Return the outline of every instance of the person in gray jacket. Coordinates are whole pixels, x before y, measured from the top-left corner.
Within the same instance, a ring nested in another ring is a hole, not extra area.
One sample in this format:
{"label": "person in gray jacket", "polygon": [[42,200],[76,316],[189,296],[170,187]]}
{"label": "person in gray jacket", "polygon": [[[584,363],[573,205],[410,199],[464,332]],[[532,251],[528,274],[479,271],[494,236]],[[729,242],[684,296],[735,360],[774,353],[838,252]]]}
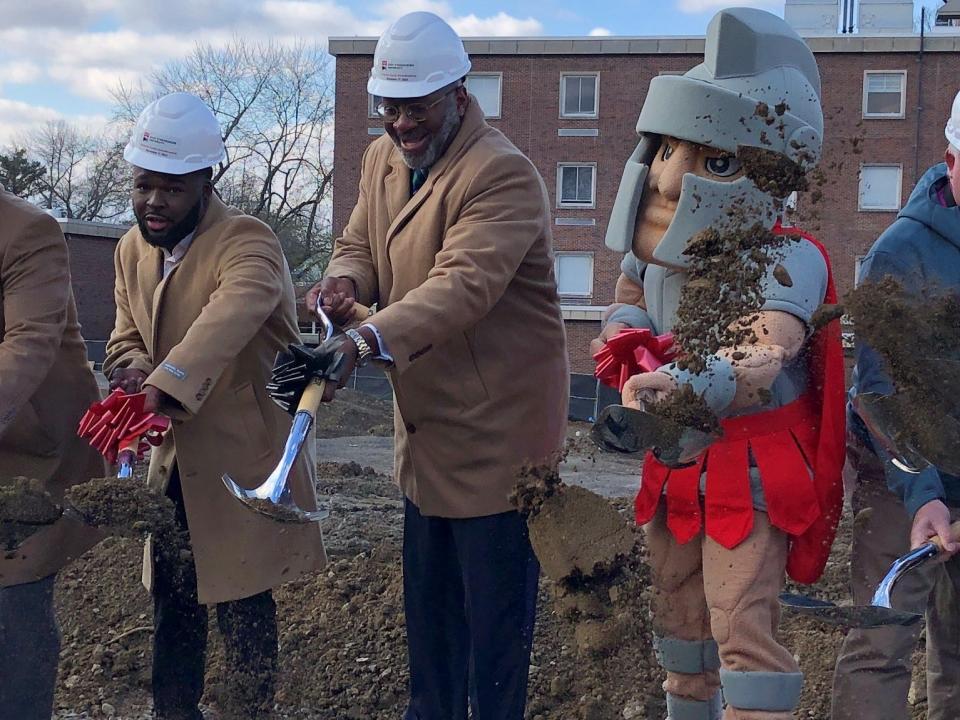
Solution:
{"label": "person in gray jacket", "polygon": [[[854,512],[851,576],[854,604],[868,604],[877,585],[895,559],[937,534],[952,558],[942,564],[930,564],[907,575],[897,584],[896,604],[902,609],[926,614],[928,720],[955,720],[960,717],[960,690],[955,682],[960,673],[960,561],[951,555],[960,547],[949,535],[950,520],[960,518],[960,479],[930,465],[917,474],[907,473],[892,462],[856,412],[849,406],[848,460],[857,477],[852,500]],[[945,162],[930,168],[920,180],[894,223],[879,237],[861,264],[860,282],[878,281],[891,275],[908,293],[928,297],[960,292],[960,173],[960,92],[944,132],[950,144],[945,152]],[[832,719],[906,720],[911,714],[906,704],[911,682],[911,660],[922,626],[851,630],[846,637],[835,668]],[[893,394],[894,389],[881,357],[871,348],[858,341],[852,397],[859,393]]]}

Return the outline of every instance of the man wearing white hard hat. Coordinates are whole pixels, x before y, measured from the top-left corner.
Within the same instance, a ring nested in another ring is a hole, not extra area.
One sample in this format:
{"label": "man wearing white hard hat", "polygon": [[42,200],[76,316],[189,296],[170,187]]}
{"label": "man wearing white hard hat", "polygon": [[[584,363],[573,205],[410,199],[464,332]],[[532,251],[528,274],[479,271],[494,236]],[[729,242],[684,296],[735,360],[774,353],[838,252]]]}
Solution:
{"label": "man wearing white hard hat", "polygon": [[404,588],[411,681],[407,720],[448,720],[467,717],[469,702],[474,720],[519,720],[523,719],[539,567],[530,547],[525,522],[507,499],[523,463],[554,463],[565,436],[568,378],[563,326],[553,271],[551,222],[545,185],[530,161],[501,133],[485,122],[482,109],[462,84],[471,66],[459,36],[437,15],[417,11],[395,21],[378,40],[368,86],[387,132],[364,153],[358,202],[337,244],[325,278],[308,293],[308,308],[320,298],[336,319],[347,319],[354,300],[379,306],[377,312],[340,344],[349,369],[372,359],[385,363],[395,397],[395,475],[405,495]]}
{"label": "man wearing white hard hat", "polygon": [[[763,167],[776,167],[778,177],[798,179],[819,160],[823,133],[819,72],[811,49],[780,17],[749,7],[718,11],[708,26],[703,62],[681,76],[660,76],[651,81],[636,126],[640,141],[625,168],[607,230],[606,245],[628,255],[600,344],[623,328],[644,328],[657,335],[676,331],[678,343],[692,355],[700,342],[702,365],[671,363],[631,376],[622,387],[623,404],[641,411],[645,402],[673,399],[680,389],[702,398],[723,431],[707,448],[690,449],[689,462],[668,464],[663,456],[646,453],[634,515],[645,531],[650,561],[655,654],[665,672],[668,720],[796,720],[803,678],[794,655],[777,640],[778,598],[788,574],[801,583],[815,582],[826,564],[842,505],[842,355],[837,322],[815,331],[811,318],[822,302],[835,302],[826,252],[810,235],[781,226],[777,217],[792,183],[771,182]],[[733,272],[723,279],[710,274],[711,262],[725,242],[734,250],[729,261],[756,273]],[[724,305],[737,298],[726,318],[704,316],[704,308]],[[713,346],[707,336],[714,331],[720,338]],[[753,252],[770,253],[761,263]]]}
{"label": "man wearing white hard hat", "polygon": [[[854,512],[851,576],[854,604],[865,605],[895,559],[938,535],[952,558],[943,564],[926,565],[905,575],[896,586],[897,609],[926,614],[927,696],[929,720],[951,720],[960,717],[960,590],[960,561],[953,555],[959,548],[949,529],[950,522],[960,517],[960,478],[930,466],[913,475],[892,462],[879,439],[874,436],[849,404],[848,458],[857,478],[852,500]],[[960,139],[960,94],[956,96],[944,131],[948,143],[943,162],[929,169],[920,179],[894,223],[884,231],[861,262],[859,282],[870,282],[893,276],[910,294],[935,296],[960,293]],[[920,624],[908,627],[893,626],[868,630],[852,629],[846,636],[835,669],[832,720],[906,720],[912,715],[907,703],[912,677],[912,658],[921,630]],[[893,388],[882,358],[870,347],[858,341],[852,393],[892,394]]]}
{"label": "man wearing white hard hat", "polygon": [[[147,543],[144,580],[154,597],[153,695],[155,716],[164,720],[199,720],[207,636],[207,605],[215,605],[227,659],[225,718],[267,718],[272,707],[277,655],[276,609],[270,589],[325,565],[321,532],[316,524],[283,524],[249,510],[231,496],[219,478],[227,472],[243,487],[259,486],[276,466],[290,428],[290,418],[270,401],[264,390],[277,352],[298,341],[293,285],[278,239],[264,223],[222,203],[212,188],[212,169],[226,156],[217,121],[199,97],[176,92],[152,102],[141,114],[123,156],[133,167],[132,204],[138,223],[119,242],[115,256],[117,317],[103,368],[113,387],[146,392],[148,408],[171,416],[173,425],[163,444],[152,452],[147,482],[174,500],[178,521],[189,533],[192,553],[174,555]],[[316,508],[312,469],[302,457],[291,474],[290,486],[300,508]]]}

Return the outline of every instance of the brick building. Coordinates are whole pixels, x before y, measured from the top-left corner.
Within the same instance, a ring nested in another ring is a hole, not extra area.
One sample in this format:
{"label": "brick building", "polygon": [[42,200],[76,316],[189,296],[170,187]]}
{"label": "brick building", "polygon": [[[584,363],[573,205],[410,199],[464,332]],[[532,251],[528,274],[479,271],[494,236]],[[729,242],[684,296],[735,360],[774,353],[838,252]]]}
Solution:
{"label": "brick building", "polygon": [[[600,312],[612,299],[621,257],[606,249],[602,240],[624,163],[636,144],[635,125],[650,79],[661,73],[682,73],[703,59],[704,38],[590,38],[511,38],[469,39],[464,42],[473,64],[467,87],[478,97],[492,125],[502,130],[532,161],[545,179],[553,207],[556,261],[573,372],[592,373],[587,343],[598,333]],[[895,33],[871,35],[837,33],[837,3],[789,0],[787,9],[802,21],[799,10],[831,31],[799,27],[816,56],[821,71],[826,129],[821,181],[796,198],[795,223],[817,234],[830,249],[840,293],[853,286],[858,261],[881,231],[891,223],[921,173],[941,159],[945,146],[943,127],[960,84],[960,35]],[[333,219],[335,234],[342,229],[356,200],[362,151],[383,129],[365,88],[376,38],[331,38],[329,47],[336,60],[336,123]],[[862,13],[893,8],[912,21],[912,3],[860,0],[862,24],[879,26]],[[834,12],[824,18],[820,5]]]}
{"label": "brick building", "polygon": [[120,224],[58,219],[66,238],[70,256],[71,277],[83,336],[87,343],[90,359],[98,363],[102,361],[105,344],[114,326],[116,308],[114,298],[114,251],[118,240],[127,230],[129,226]]}

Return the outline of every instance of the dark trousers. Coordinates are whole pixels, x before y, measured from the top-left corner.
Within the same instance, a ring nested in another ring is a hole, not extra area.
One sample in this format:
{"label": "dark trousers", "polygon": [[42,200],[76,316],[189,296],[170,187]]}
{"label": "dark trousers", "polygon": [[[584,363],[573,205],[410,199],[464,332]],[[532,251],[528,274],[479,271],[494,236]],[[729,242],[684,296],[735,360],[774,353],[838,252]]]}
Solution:
{"label": "dark trousers", "polygon": [[[191,555],[170,550],[170,543],[154,542],[154,637],[152,678],[155,717],[162,720],[203,720],[198,705],[204,689],[204,673],[207,639],[207,608],[198,602],[195,566]],[[275,604],[270,590],[244,599],[216,604],[217,622],[224,641],[226,674],[221,705],[229,704],[229,718],[234,719],[268,717],[273,704],[278,646]],[[179,475],[175,468],[166,494],[175,502],[177,523],[184,531],[187,526]]]}
{"label": "dark trousers", "polygon": [[473,720],[523,720],[540,568],[530,545],[525,521],[516,511],[479,518],[451,519],[425,516],[407,499],[405,509],[403,553],[404,593],[410,672],[410,701],[404,720],[466,720],[468,698]]}
{"label": "dark trousers", "polygon": [[51,575],[41,581],[0,588],[0,720],[51,720],[60,647],[60,636],[54,612],[53,597],[55,576]]}

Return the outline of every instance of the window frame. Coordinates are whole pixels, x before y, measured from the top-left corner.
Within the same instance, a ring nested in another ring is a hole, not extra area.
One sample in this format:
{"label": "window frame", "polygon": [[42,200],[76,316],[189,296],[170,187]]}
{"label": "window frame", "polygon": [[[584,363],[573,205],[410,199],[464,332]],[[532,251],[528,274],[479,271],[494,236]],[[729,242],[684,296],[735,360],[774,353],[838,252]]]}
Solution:
{"label": "window frame", "polygon": [[369,93],[367,93],[368,103],[368,119],[376,119],[382,121],[382,119],[376,109],[376,107],[379,103],[379,97]]}
{"label": "window frame", "polygon": [[[556,207],[559,209],[575,209],[588,210],[596,208],[597,170],[597,162],[587,162],[567,161],[557,163],[556,192]],[[567,167],[572,168],[590,167],[592,169],[591,198],[589,203],[563,201],[562,191],[563,171]]]}
{"label": "window frame", "polygon": [[[497,86],[498,90],[498,113],[495,115],[487,115],[484,110],[484,119],[502,119],[503,102],[503,75],[502,71],[471,71],[466,76],[464,83],[466,88],[466,82],[469,78],[481,76],[486,77],[496,77],[498,80]],[[469,93],[469,88],[466,89]],[[480,110],[483,110],[482,105]]]}
{"label": "window frame", "polygon": [[[903,175],[903,166],[899,163],[864,163],[860,165],[858,176],[858,212],[898,212],[902,207]],[[862,185],[864,178],[864,171],[869,168],[896,168],[898,172],[897,188],[896,195],[896,205],[889,207],[863,207],[863,198]]]}
{"label": "window frame", "polygon": [[[862,119],[904,119],[905,115],[907,82],[907,70],[881,70],[864,70],[862,88]],[[869,96],[868,87],[868,78],[872,75],[898,75],[902,77],[900,93],[900,110],[896,113],[868,113],[868,100]]]}
{"label": "window frame", "polygon": [[[600,71],[561,71],[560,75],[559,98],[559,115],[560,119],[574,120],[583,119],[597,119],[599,115],[600,91]],[[595,103],[593,113],[569,113],[564,112],[566,93],[566,78],[571,77],[591,77],[595,77]]]}
{"label": "window frame", "polygon": [[[591,251],[554,251],[554,271],[558,295],[563,298],[592,298],[593,296],[596,266],[595,261],[595,253]],[[588,291],[586,293],[562,292],[560,285],[560,260],[564,257],[574,257],[588,257],[590,261],[590,270]]]}

